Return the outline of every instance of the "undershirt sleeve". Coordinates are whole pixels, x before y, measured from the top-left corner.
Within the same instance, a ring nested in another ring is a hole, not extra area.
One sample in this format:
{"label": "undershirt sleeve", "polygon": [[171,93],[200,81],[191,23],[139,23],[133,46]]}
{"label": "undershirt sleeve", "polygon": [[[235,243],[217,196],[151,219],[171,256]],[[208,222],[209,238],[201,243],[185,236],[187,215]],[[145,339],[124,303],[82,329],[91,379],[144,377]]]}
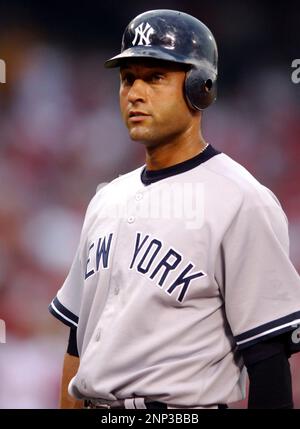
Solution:
{"label": "undershirt sleeve", "polygon": [[288,358],[288,343],[286,334],[285,334],[262,341],[242,350],[242,354],[249,376],[249,390],[248,409],[288,409],[293,408],[292,387],[291,373]]}
{"label": "undershirt sleeve", "polygon": [[74,327],[70,328],[69,341],[68,339],[67,353],[73,356],[79,357],[79,355],[77,345],[77,328],[72,328]]}

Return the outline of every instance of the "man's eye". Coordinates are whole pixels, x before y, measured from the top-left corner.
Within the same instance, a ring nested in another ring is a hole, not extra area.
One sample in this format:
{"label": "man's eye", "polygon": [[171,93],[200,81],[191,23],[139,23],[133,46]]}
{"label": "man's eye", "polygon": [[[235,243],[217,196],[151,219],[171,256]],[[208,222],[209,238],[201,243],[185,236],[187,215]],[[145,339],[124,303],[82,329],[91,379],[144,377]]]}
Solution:
{"label": "man's eye", "polygon": [[163,75],[159,73],[156,73],[151,76],[151,80],[154,82],[157,82],[163,79]]}
{"label": "man's eye", "polygon": [[125,85],[132,85],[134,80],[134,78],[132,76],[128,75],[123,75],[121,81],[122,79],[122,84]]}

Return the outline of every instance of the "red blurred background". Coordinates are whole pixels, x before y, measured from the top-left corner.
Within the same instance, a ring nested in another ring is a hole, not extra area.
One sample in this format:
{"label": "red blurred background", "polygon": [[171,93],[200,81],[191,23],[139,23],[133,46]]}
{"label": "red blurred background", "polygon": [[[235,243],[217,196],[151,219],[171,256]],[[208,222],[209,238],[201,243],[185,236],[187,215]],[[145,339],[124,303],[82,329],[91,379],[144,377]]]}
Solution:
{"label": "red blurred background", "polygon": [[[143,152],[137,143],[130,142],[120,117],[118,103],[118,72],[103,69],[103,60],[119,52],[122,32],[129,20],[142,11],[157,8],[174,8],[194,15],[205,22],[215,34],[220,54],[219,96],[216,104],[204,113],[204,137],[215,147],[236,159],[278,196],[289,219],[291,258],[299,272],[300,265],[300,168],[300,84],[294,84],[291,79],[293,59],[300,58],[300,40],[296,24],[300,22],[300,7],[297,1],[284,2],[283,6],[268,1],[220,2],[164,1],[142,1],[136,2],[110,2],[108,6],[86,1],[84,6],[28,1],[1,1],[0,32],[0,58],[6,62],[6,84],[0,84],[0,318],[6,322],[6,344],[0,344],[0,408],[56,408],[62,361],[67,339],[67,330],[48,314],[47,306],[66,276],[75,251],[86,207],[98,185],[143,164]],[[290,359],[293,373],[295,406],[300,409],[300,356]],[[242,408],[247,405],[244,401],[232,406]]]}

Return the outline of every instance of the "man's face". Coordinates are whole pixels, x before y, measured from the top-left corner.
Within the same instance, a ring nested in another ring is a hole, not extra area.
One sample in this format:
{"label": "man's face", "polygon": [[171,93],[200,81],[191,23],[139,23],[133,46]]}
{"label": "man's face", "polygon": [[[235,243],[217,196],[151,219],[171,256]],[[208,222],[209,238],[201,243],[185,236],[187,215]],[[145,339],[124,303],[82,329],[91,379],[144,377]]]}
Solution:
{"label": "man's face", "polygon": [[190,127],[194,114],[188,107],[183,95],[185,76],[186,72],[182,66],[175,63],[173,64],[155,60],[131,61],[132,62],[122,65],[120,71],[120,106],[123,119],[128,128],[131,139],[143,142],[148,146],[154,146],[172,141],[172,139],[177,137]]}

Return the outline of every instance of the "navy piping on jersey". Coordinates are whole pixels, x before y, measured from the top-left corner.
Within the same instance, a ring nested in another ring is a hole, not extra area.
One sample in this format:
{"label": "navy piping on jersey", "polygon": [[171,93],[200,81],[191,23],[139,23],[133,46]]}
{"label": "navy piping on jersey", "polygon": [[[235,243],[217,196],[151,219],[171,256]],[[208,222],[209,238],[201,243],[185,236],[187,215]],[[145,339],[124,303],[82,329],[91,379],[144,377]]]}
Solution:
{"label": "navy piping on jersey", "polygon": [[239,335],[235,336],[235,340],[237,345],[240,350],[263,340],[276,336],[294,329],[300,324],[300,311],[272,321],[262,325],[258,327],[245,332]]}
{"label": "navy piping on jersey", "polygon": [[207,161],[211,158],[221,153],[215,149],[210,145],[203,151],[203,152],[199,154],[192,158],[175,165],[163,169],[157,170],[146,170],[146,166],[142,171],[141,176],[141,180],[144,185],[150,185],[150,184],[166,178],[175,175],[188,171],[194,168]]}
{"label": "navy piping on jersey", "polygon": [[71,327],[77,327],[79,318],[61,304],[57,297],[55,297],[51,303],[48,308],[51,314],[68,326]]}

